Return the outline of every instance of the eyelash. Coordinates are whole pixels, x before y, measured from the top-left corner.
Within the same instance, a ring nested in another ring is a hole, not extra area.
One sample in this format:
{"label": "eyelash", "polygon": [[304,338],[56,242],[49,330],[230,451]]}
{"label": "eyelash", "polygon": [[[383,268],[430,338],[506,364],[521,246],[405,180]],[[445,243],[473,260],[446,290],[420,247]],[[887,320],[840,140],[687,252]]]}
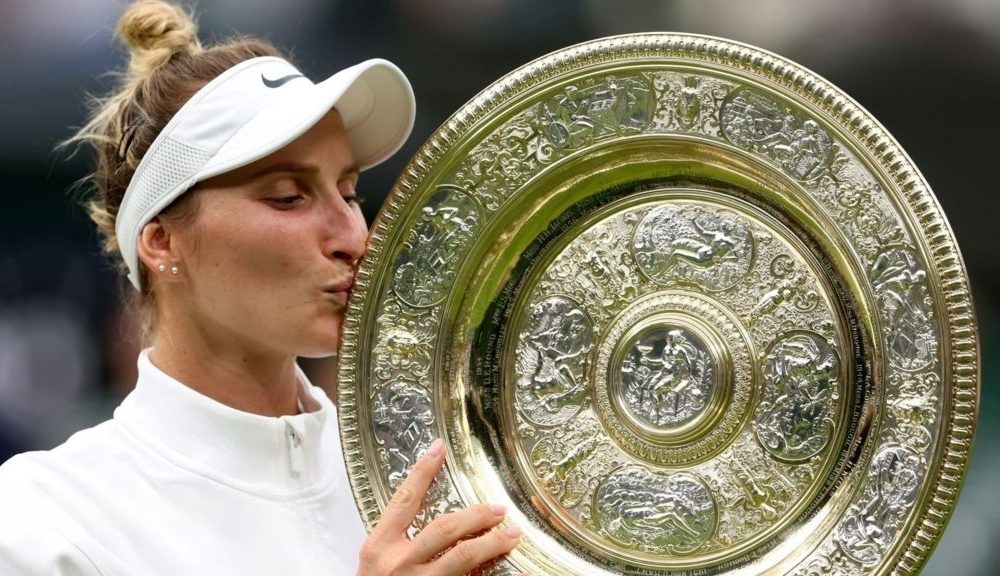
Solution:
{"label": "eyelash", "polygon": [[[293,206],[304,197],[303,194],[294,194],[289,196],[278,197],[270,199],[271,202],[282,207],[289,207]],[[360,196],[355,195],[353,196],[343,196],[343,199],[347,202],[360,206],[365,203],[366,199]]]}

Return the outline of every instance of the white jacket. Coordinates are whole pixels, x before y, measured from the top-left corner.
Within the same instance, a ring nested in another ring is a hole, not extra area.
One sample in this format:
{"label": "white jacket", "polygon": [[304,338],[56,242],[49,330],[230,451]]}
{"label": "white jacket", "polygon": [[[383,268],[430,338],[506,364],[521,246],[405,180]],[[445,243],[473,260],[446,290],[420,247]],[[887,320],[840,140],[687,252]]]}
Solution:
{"label": "white jacket", "polygon": [[0,575],[94,575],[116,576],[169,575],[349,575],[357,573],[357,553],[366,535],[349,487],[340,445],[335,408],[323,391],[311,385],[300,371],[300,401],[308,413],[277,418],[259,416],[236,410],[205,397],[163,373],[150,362],[148,349],[140,355],[138,386],[115,411],[113,419],[76,434],[55,450],[18,455],[0,467]]}

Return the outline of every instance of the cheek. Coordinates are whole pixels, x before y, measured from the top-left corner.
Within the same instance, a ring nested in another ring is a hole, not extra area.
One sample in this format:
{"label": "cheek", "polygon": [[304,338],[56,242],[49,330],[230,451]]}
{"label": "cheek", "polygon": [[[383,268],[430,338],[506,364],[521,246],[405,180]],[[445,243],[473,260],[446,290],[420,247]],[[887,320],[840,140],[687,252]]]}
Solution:
{"label": "cheek", "polygon": [[271,222],[261,222],[259,218],[254,225],[240,225],[239,222],[254,221],[233,217],[206,231],[195,256],[205,270],[223,284],[232,284],[234,289],[245,295],[264,284],[272,291],[275,287],[271,281],[278,279],[296,270],[296,256],[302,249],[302,243],[296,239],[290,227]]}

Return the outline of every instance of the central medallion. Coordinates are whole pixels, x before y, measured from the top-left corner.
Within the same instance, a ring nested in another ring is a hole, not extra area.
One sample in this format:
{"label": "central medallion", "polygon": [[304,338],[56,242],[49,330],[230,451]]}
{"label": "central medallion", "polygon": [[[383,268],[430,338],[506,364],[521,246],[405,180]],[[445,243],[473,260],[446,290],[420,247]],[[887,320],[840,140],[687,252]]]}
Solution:
{"label": "central medallion", "polygon": [[747,368],[751,354],[747,338],[732,314],[708,298],[684,291],[661,291],[639,300],[616,318],[599,346],[594,372],[595,386],[595,407],[609,434],[628,452],[644,460],[669,465],[686,465],[700,461],[718,452],[731,442],[748,416],[753,392],[753,376]]}
{"label": "central medallion", "polygon": [[630,420],[654,433],[672,434],[701,419],[715,394],[717,368],[704,341],[691,330],[671,323],[652,326],[642,331],[627,344],[620,368],[620,389],[616,399]]}

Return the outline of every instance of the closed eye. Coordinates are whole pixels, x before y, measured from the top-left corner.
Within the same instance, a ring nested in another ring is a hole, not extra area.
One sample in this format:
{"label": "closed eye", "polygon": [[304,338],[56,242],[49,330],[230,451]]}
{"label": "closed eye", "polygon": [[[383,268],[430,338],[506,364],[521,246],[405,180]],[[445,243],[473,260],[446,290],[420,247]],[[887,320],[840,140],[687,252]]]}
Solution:
{"label": "closed eye", "polygon": [[295,206],[304,199],[304,195],[299,194],[269,198],[268,197],[267,202],[281,208],[289,208]]}

